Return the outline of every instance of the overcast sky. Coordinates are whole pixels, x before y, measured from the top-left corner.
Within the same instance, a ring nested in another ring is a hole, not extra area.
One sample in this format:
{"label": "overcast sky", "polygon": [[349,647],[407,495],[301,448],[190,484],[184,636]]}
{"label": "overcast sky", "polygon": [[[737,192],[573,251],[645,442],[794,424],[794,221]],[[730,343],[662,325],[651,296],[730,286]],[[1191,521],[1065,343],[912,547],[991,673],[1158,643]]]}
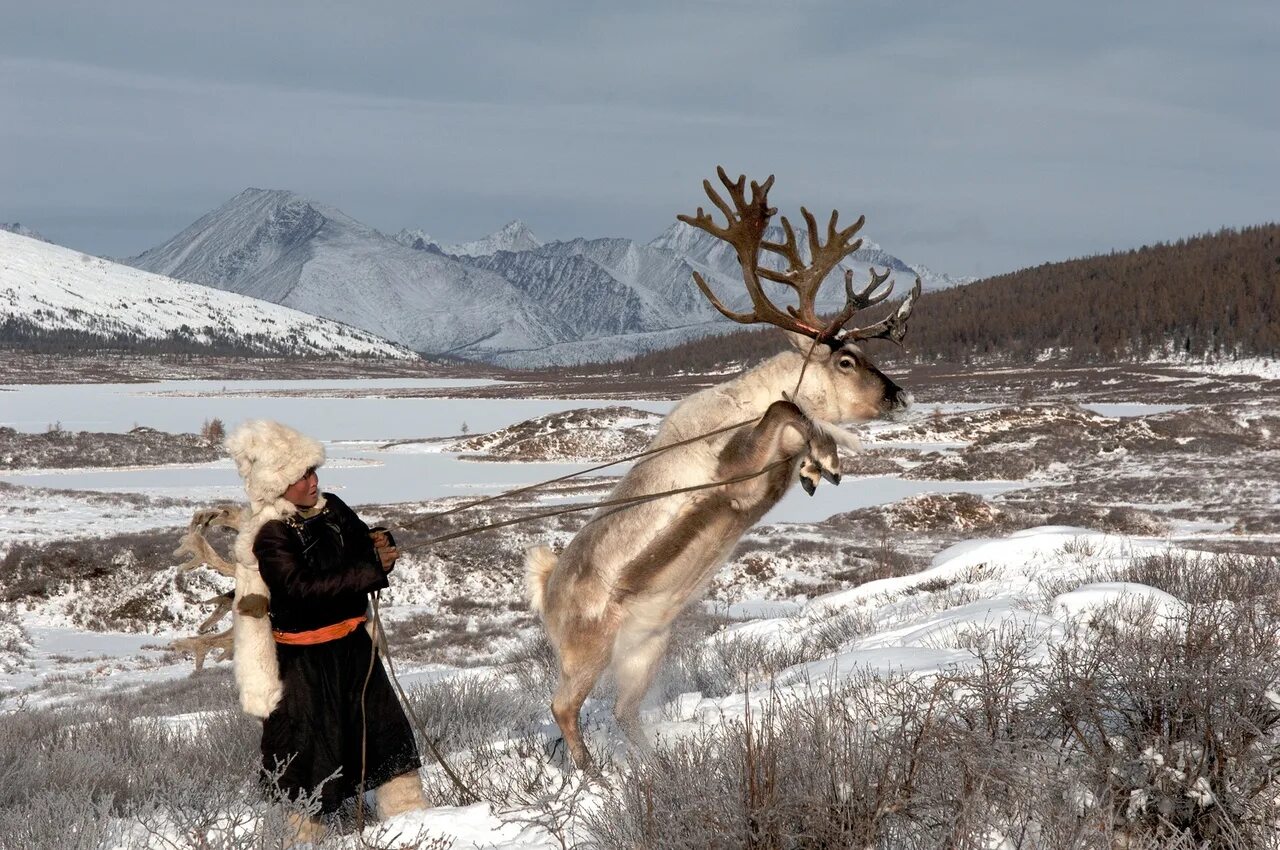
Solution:
{"label": "overcast sky", "polygon": [[816,211],[868,216],[866,234],[903,258],[954,274],[991,274],[1030,265],[1280,218],[1280,4],[1275,2],[1103,2],[675,2],[241,2],[0,0],[0,221],[20,221],[59,242],[93,253],[125,257],[159,243],[248,186],[294,189],[386,232],[415,226],[446,242],[478,237],[518,217],[544,239],[620,235],[646,241],[704,201],[699,182],[721,162],[733,173],[778,177],[771,198],[787,213],[804,203]]}

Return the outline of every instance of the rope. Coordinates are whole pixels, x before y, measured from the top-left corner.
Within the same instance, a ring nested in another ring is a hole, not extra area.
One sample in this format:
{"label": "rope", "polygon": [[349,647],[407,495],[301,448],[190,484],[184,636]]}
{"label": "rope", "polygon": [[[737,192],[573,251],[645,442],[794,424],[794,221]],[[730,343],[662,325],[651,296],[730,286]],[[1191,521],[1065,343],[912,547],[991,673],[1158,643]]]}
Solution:
{"label": "rope", "polygon": [[[369,663],[361,690],[360,706],[361,726],[361,769],[357,792],[356,831],[363,843],[364,811],[364,799],[367,770],[367,742],[368,734],[366,712],[366,698],[367,690],[373,671],[377,653],[377,641],[371,639],[371,649]],[[375,618],[375,634],[380,634],[381,627],[376,618],[376,603],[378,592],[373,593]]]}
{"label": "rope", "polygon": [[[649,449],[588,468],[474,500],[445,510],[426,515],[407,523],[402,527],[409,529],[420,527],[424,523],[446,516],[497,501],[515,496],[625,463],[655,455],[757,422],[760,417],[754,417],[655,448]],[[815,336],[806,353],[793,392],[787,400],[794,401],[799,395],[799,391],[808,366],[819,339]]]}
{"label": "rope", "polygon": [[[414,709],[395,672],[393,659],[388,647],[384,646],[383,650],[386,658],[388,675],[396,690],[403,706],[422,733],[424,741],[433,756],[440,765],[452,783],[462,796],[462,806],[484,799],[480,795],[467,786],[445,758],[438,746],[438,742],[430,736],[425,725]],[[372,596],[373,615],[379,637],[384,635],[379,606],[378,593]]]}
{"label": "rope", "polygon": [[738,483],[758,477],[784,464],[790,464],[795,456],[787,456],[757,471],[725,479],[653,493],[615,499],[548,511],[468,528],[435,537],[407,546],[397,547],[402,552],[413,551],[453,539],[517,524],[600,508],[631,506],[675,495]]}
{"label": "rope", "polygon": [[426,522],[496,501],[536,490],[551,484],[558,483],[605,469],[617,465],[654,455],[748,425],[758,420],[758,416],[684,439],[574,472],[479,499],[448,509],[424,516],[404,525],[406,529],[415,528]]}
{"label": "rope", "polygon": [[[509,498],[625,463],[655,455],[757,422],[760,417],[753,417],[668,444],[626,456],[581,470],[477,499],[451,508],[423,516],[403,525],[405,529],[417,528],[430,521],[497,501]],[[795,387],[790,397],[783,393],[784,398],[793,402],[798,397],[801,385],[819,338],[815,336],[805,354]]]}
{"label": "rope", "polygon": [[[379,595],[376,591],[371,597],[374,629],[378,639],[371,644],[370,660],[361,694],[362,741],[361,746],[361,770],[357,803],[357,832],[362,836],[364,813],[364,789],[367,770],[367,725],[365,719],[365,696],[380,644],[387,663],[388,676],[396,690],[402,705],[422,734],[424,742],[451,782],[460,793],[463,806],[484,799],[463,781],[439,749],[438,741],[431,737],[425,724],[415,711],[396,673],[380,616]],[[728,485],[760,477],[781,466],[794,462],[794,456],[788,456],[753,472],[707,483],[648,494],[571,507],[465,529],[405,547],[399,547],[401,551],[409,551],[452,539],[525,522],[598,508],[631,506],[679,494]]]}

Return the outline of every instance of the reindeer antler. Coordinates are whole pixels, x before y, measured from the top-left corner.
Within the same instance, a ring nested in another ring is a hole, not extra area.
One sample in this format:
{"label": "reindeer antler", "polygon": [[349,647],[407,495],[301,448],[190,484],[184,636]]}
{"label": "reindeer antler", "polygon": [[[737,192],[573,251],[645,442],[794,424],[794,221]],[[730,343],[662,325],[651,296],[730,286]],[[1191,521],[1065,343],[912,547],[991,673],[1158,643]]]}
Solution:
{"label": "reindeer antler", "polygon": [[235,577],[235,565],[222,558],[219,554],[208,542],[204,535],[209,528],[216,525],[235,529],[239,528],[242,510],[236,505],[223,505],[216,508],[198,511],[194,514],[187,531],[180,539],[178,548],[172,553],[176,556],[188,555],[188,559],[180,565],[179,569],[185,572],[206,565],[223,575],[230,577]]}
{"label": "reindeer antler", "polygon": [[[201,566],[206,566],[225,576],[234,578],[236,571],[235,565],[220,555],[206,539],[205,534],[210,527],[219,526],[238,529],[243,519],[243,510],[237,505],[221,505],[214,508],[198,511],[194,514],[186,532],[180,539],[178,548],[174,552],[175,556],[188,556],[186,561],[178,566],[181,571],[186,572]],[[195,670],[201,670],[208,652],[220,650],[218,660],[229,660],[233,653],[232,633],[231,629],[212,635],[207,634],[233,609],[234,593],[223,593],[205,600],[200,604],[212,604],[216,606],[212,614],[199,625],[195,636],[175,640],[170,646],[174,651],[195,653]]]}
{"label": "reindeer antler", "polygon": [[[881,338],[889,340],[900,345],[906,333],[906,323],[910,316],[915,302],[921,294],[922,286],[921,279],[917,276],[914,284],[907,297],[894,313],[885,319],[873,325],[862,328],[852,328],[839,335],[840,341],[855,341]],[[890,293],[886,291],[883,295],[871,302],[873,304],[883,300]],[[848,286],[852,273],[846,272],[846,286]]]}
{"label": "reindeer antler", "polygon": [[233,632],[229,629],[215,635],[202,635],[177,639],[169,646],[172,650],[180,652],[192,652],[195,656],[195,671],[202,670],[206,656],[213,651],[219,651],[218,661],[230,660],[233,656]]}
{"label": "reindeer antler", "polygon": [[[827,228],[826,242],[819,241],[816,220],[807,208],[800,208],[807,226],[809,262],[804,261],[793,227],[785,215],[780,219],[785,238],[782,242],[770,242],[762,238],[776,209],[768,206],[767,194],[775,179],[771,174],[762,185],[752,180],[750,200],[745,196],[746,175],[733,182],[719,165],[716,172],[733,202],[732,207],[717,193],[708,179],[703,181],[704,190],[713,204],[725,215],[728,225],[721,227],[700,206],[694,216],[678,215],[678,219],[734,246],[753,309],[750,313],[730,311],[716,296],[700,273],[693,272],[694,281],[711,304],[726,317],[743,324],[763,322],[837,345],[845,339],[867,339],[882,335],[900,342],[913,303],[920,289],[919,281],[895,316],[891,327],[882,322],[870,327],[871,337],[852,329],[841,334],[841,329],[859,311],[885,300],[892,291],[892,283],[883,291],[878,291],[888,278],[888,269],[882,275],[872,268],[870,285],[856,293],[852,286],[853,271],[845,271],[846,304],[831,320],[823,320],[816,311],[817,294],[829,274],[844,258],[862,246],[862,240],[853,238],[865,222],[865,215],[843,230],[838,225],[838,211],[832,211]],[[781,309],[764,293],[761,278],[791,287],[797,294],[798,304]],[[780,271],[759,265],[759,252],[764,249],[784,258],[788,267]]]}

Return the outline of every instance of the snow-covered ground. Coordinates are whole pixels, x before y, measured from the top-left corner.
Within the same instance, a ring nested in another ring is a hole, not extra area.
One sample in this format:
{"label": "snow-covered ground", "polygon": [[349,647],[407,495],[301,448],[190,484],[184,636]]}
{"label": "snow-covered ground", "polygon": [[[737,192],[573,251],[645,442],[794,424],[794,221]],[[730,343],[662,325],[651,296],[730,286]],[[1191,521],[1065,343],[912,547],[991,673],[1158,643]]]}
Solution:
{"label": "snow-covered ground", "polygon": [[[1267,518],[1277,504],[1274,400],[1231,408],[1118,399],[1078,407],[945,404],[923,406],[905,421],[860,428],[864,451],[847,459],[845,481],[810,498],[797,489],[746,538],[711,588],[699,615],[716,624],[681,651],[686,655],[739,644],[755,655],[786,659],[742,686],[691,691],[676,674],[655,687],[643,719],[662,745],[717,733],[769,700],[797,701],[819,689],[874,676],[946,677],[977,665],[984,635],[1016,631],[1034,645],[1033,661],[1107,614],[1131,609],[1155,614],[1134,623],[1178,623],[1188,602],[1160,588],[1117,579],[1146,557],[1232,549],[1274,558],[1280,538]],[[325,484],[408,527],[423,512],[586,465],[464,461],[444,449],[462,431],[546,435],[556,428],[593,423],[605,453],[624,451],[623,431],[645,424],[645,417],[586,413],[559,419],[559,412],[604,402],[398,398],[393,380],[382,386],[314,382],[296,385],[181,383],[147,387],[13,388],[0,418],[32,431],[61,418],[63,426],[123,430],[137,423],[191,431],[212,415],[232,426],[250,412],[313,426],[329,445]],[[48,709],[185,681],[192,661],[162,650],[173,639],[190,633],[205,612],[189,602],[218,590],[213,580],[179,591],[172,567],[133,581],[131,554],[120,553],[121,582],[89,577],[0,609],[0,711]],[[521,604],[519,549],[539,538],[561,545],[577,526],[544,523],[524,532],[405,555],[384,608],[400,678],[411,688],[481,680],[516,688],[509,653],[534,639],[538,628]],[[587,703],[584,722],[593,748],[607,755],[605,785],[568,774],[547,710],[525,697],[529,723],[449,751],[462,764],[506,754],[486,783],[536,773],[536,791],[465,806],[443,806],[366,827],[363,839],[388,847],[397,838],[452,837],[454,849],[570,846],[586,838],[588,817],[630,781],[632,758],[601,694]],[[184,524],[195,507],[238,494],[233,470],[219,462],[198,467],[1,475],[0,549],[133,531],[145,535]],[[235,710],[214,701],[151,716],[168,729],[200,730]],[[82,625],[115,612],[94,594],[117,594],[118,607],[146,604],[132,632],[91,631]],[[118,848],[143,840],[145,829],[129,819],[115,822]],[[157,846],[189,840],[178,828],[147,823]],[[600,484],[559,494],[557,504],[599,496]],[[325,845],[356,850],[362,838],[348,833]],[[507,444],[472,437],[472,452]],[[645,402],[634,406],[663,413],[670,402]],[[534,510],[547,502],[532,499],[509,510]],[[440,788],[439,769],[428,767],[426,777]],[[31,489],[59,481],[65,492]],[[521,735],[546,744],[528,751]],[[475,522],[509,515],[482,513]]]}
{"label": "snow-covered ground", "polygon": [[[1073,629],[1086,627],[1098,612],[1132,607],[1177,620],[1183,602],[1158,589],[1134,583],[1102,583],[1090,578],[1100,572],[1120,572],[1144,556],[1179,551],[1164,540],[1093,532],[1084,528],[1040,527],[996,538],[975,538],[939,551],[921,573],[875,581],[809,599],[788,615],[741,620],[706,638],[706,642],[754,639],[778,648],[809,643],[836,618],[858,618],[859,629],[826,653],[777,671],[748,690],[721,696],[688,691],[648,707],[643,715],[649,731],[665,745],[744,718],[751,706],[802,698],[817,688],[831,688],[868,674],[925,677],[948,675],[978,663],[975,636],[1016,629],[1034,642],[1036,657],[1044,658]],[[562,840],[585,837],[579,824],[548,819],[546,806],[481,803],[461,807],[447,806],[403,815],[366,827],[362,838],[384,845],[393,838],[451,838],[454,850],[498,848],[560,848]],[[66,667],[92,667],[120,682],[136,684],[142,674],[154,679],[181,675],[186,662],[157,665],[144,674],[124,663],[135,657],[145,641],[125,636],[101,636],[92,644],[67,633],[48,629],[35,637],[48,645],[36,653],[35,664],[44,665],[57,656]],[[607,718],[607,703],[593,699],[586,708],[586,723],[593,746],[612,753],[621,771],[629,758],[626,744]],[[579,778],[558,791],[562,795],[576,794],[578,808],[589,811],[611,788]],[[327,847],[361,847],[361,837],[353,834],[331,840]],[[457,676],[505,678],[501,671],[482,669],[456,672]],[[127,821],[120,824],[122,848],[137,835]],[[170,724],[200,724],[200,716],[168,718]],[[623,773],[605,773],[607,782],[626,782]],[[162,839],[179,843],[187,838],[175,831]],[[562,771],[550,767],[550,772],[568,782]],[[221,846],[214,828],[210,846]]]}

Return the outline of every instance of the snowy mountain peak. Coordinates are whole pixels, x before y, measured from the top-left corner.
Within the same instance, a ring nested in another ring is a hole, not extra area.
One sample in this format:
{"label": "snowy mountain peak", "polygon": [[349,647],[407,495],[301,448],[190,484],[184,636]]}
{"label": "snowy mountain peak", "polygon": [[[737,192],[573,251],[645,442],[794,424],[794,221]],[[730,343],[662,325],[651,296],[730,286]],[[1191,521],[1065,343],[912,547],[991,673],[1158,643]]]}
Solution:
{"label": "snowy mountain peak", "polygon": [[439,248],[439,241],[421,229],[409,229],[405,228],[392,237],[397,243],[419,250],[426,250],[430,248]]}
{"label": "snowy mountain peak", "polygon": [[51,240],[39,233],[25,226],[19,222],[13,222],[11,223],[0,223],[0,230],[17,235],[37,240],[43,242],[53,244]]}
{"label": "snowy mountain peak", "polygon": [[[129,264],[148,271],[198,283],[215,285],[281,304],[295,280],[271,273],[272,269],[297,266],[309,257],[315,240],[321,233],[342,234],[352,238],[379,237],[372,229],[332,207],[310,200],[288,190],[248,188],[200,219],[162,245],[127,260]],[[254,283],[240,288],[223,285],[230,282]]]}
{"label": "snowy mountain peak", "polygon": [[492,255],[500,251],[512,252],[538,249],[543,243],[536,237],[525,223],[519,220],[514,220],[482,239],[445,247],[444,251],[455,256],[479,257]]}

